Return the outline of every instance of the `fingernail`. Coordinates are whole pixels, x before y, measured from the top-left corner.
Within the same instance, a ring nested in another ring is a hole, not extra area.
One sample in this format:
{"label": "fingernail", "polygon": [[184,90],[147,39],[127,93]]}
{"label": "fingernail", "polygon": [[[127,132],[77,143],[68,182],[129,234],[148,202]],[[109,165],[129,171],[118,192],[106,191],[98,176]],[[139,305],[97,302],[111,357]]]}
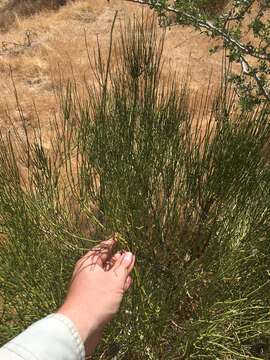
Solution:
{"label": "fingernail", "polygon": [[133,258],[133,254],[130,252],[126,252],[124,256],[124,261],[127,263],[131,263],[131,262]]}

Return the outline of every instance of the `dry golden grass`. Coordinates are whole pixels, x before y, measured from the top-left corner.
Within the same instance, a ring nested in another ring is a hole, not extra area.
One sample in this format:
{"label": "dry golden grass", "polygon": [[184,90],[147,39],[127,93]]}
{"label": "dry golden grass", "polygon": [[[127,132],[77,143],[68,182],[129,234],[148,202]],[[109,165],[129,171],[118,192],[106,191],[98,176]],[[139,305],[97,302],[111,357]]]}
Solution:
{"label": "dry golden grass", "polygon": [[[80,84],[85,76],[90,82],[94,81],[89,64],[85,43],[85,33],[90,51],[90,58],[93,59],[97,36],[102,49],[106,52],[109,44],[109,35],[115,11],[118,11],[118,19],[121,20],[135,13],[140,14],[142,7],[119,0],[113,0],[109,3],[105,0],[96,1],[92,0],[83,0],[71,2],[55,11],[43,11],[26,19],[18,17],[8,31],[0,34],[0,83],[2,94],[0,101],[0,128],[8,129],[10,125],[5,113],[7,108],[19,131],[23,127],[16,105],[14,94],[14,83],[25,114],[25,124],[36,127],[35,106],[38,112],[42,128],[48,133],[47,139],[49,145],[49,120],[58,107],[53,90],[60,84],[60,72],[63,82],[74,75]],[[221,64],[221,52],[210,57],[208,50],[212,44],[210,40],[199,34],[190,28],[174,27],[167,31],[165,47],[165,59],[164,76],[166,77],[169,71],[177,70],[181,73],[186,73],[188,66],[192,75],[191,84],[192,90],[202,92],[207,89],[210,72],[215,82],[219,79]],[[114,33],[115,39],[119,37],[119,22]]]}
{"label": "dry golden grass", "polygon": [[229,2],[229,0],[202,0],[201,3],[201,8],[207,13],[211,15],[215,15],[220,13],[226,6]]}
{"label": "dry golden grass", "polygon": [[0,0],[0,6],[1,10],[0,19],[0,28],[7,31],[11,24],[15,21],[17,17],[32,15],[45,9],[47,10],[51,9],[53,10],[57,9],[61,6],[65,5],[67,2],[67,0],[34,0],[36,1],[30,0]]}

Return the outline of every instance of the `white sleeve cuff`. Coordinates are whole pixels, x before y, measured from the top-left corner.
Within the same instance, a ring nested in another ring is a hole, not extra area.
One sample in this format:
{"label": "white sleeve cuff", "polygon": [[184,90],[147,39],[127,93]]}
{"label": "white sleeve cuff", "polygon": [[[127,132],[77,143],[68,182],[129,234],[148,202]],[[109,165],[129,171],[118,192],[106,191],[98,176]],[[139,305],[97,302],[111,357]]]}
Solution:
{"label": "white sleeve cuff", "polygon": [[85,352],[83,344],[79,334],[72,321],[63,315],[61,314],[52,314],[30,326],[30,327],[16,337],[3,347],[2,351],[9,352],[14,355],[9,359],[42,360],[46,360],[50,359],[57,360],[85,360]]}

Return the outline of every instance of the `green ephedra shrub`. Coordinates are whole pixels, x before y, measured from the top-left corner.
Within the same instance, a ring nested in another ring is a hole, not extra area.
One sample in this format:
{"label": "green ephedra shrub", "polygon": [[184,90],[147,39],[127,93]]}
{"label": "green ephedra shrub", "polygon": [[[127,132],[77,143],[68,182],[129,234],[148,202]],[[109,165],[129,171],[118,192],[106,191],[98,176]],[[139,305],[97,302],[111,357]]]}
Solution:
{"label": "green ephedra shrub", "polygon": [[0,339],[2,344],[37,319],[54,311],[62,302],[75,260],[97,241],[117,231],[120,248],[131,249],[137,256],[133,287],[125,299],[120,314],[106,330],[105,336],[93,359],[167,359],[269,359],[270,333],[270,256],[269,227],[270,223],[269,112],[266,106],[258,107],[252,112],[237,108],[234,90],[223,80],[219,92],[210,90],[202,96],[191,96],[187,81],[180,82],[175,73],[167,77],[162,76],[164,35],[158,36],[155,19],[145,17],[122,25],[121,39],[114,42],[112,34],[109,54],[105,57],[99,48],[93,69],[96,80],[95,84],[85,81],[87,96],[82,98],[73,81],[60,94],[61,117],[55,119],[51,150],[43,145],[42,129],[33,136],[2,135],[0,142],[0,304],[1,314]]}

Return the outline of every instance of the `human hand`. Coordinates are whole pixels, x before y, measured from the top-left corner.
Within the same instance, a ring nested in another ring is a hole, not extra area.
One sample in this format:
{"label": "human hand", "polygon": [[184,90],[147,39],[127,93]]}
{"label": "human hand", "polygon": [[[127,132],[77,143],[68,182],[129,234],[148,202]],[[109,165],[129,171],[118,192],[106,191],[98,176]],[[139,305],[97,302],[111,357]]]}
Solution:
{"label": "human hand", "polygon": [[112,254],[113,247],[116,242],[115,238],[103,242],[91,250],[76,263],[67,297],[64,303],[58,311],[58,313],[65,315],[74,323],[82,339],[86,344],[87,352],[92,352],[101,334],[103,328],[113,317],[118,311],[124,294],[129,288],[132,282],[130,275],[135,263],[135,256],[130,252]]}

